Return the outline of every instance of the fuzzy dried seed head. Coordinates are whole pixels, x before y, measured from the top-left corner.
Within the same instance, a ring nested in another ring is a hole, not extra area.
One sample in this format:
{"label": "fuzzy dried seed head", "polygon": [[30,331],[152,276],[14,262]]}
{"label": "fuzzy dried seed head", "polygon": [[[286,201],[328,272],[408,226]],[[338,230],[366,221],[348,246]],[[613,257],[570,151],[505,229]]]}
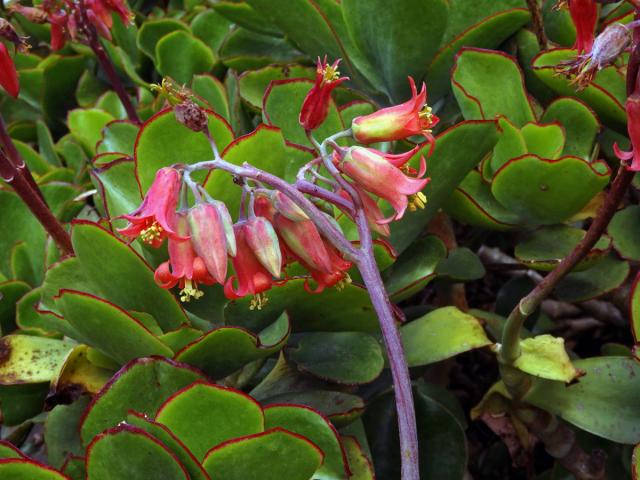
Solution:
{"label": "fuzzy dried seed head", "polygon": [[188,128],[196,132],[204,131],[207,127],[208,121],[208,117],[205,110],[190,100],[187,100],[177,105],[174,109],[177,120]]}

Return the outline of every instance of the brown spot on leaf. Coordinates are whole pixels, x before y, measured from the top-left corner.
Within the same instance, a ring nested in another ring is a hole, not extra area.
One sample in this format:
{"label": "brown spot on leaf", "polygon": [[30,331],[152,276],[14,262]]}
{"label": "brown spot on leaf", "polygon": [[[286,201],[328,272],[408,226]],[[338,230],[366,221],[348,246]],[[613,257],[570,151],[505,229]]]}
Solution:
{"label": "brown spot on leaf", "polygon": [[12,349],[10,344],[7,338],[1,338],[0,341],[0,365],[1,365],[7,362],[11,356]]}

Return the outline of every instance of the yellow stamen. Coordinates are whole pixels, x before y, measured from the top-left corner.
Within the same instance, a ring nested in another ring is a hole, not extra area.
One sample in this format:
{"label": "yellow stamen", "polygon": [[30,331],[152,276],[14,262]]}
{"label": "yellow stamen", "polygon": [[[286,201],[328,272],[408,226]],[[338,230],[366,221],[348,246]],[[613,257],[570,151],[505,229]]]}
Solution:
{"label": "yellow stamen", "polygon": [[204,294],[204,292],[198,289],[195,283],[191,280],[185,280],[185,286],[180,292],[180,300],[183,302],[189,302],[193,298],[197,300],[201,298]]}
{"label": "yellow stamen", "polygon": [[414,212],[420,209],[424,209],[427,203],[427,197],[421,192],[411,195],[409,195],[408,200],[408,208],[410,212]]}
{"label": "yellow stamen", "polygon": [[337,69],[330,65],[327,65],[324,69],[322,73],[323,73],[323,78],[325,82],[329,82],[337,80],[340,76],[340,72]]}
{"label": "yellow stamen", "polygon": [[[419,113],[419,118],[423,120],[426,120],[430,125],[433,121],[433,111],[431,107],[427,105],[425,105],[421,111]],[[431,133],[430,131],[427,133]]]}
{"label": "yellow stamen", "polygon": [[260,310],[267,304],[269,299],[268,298],[265,293],[260,293],[255,295],[252,299],[250,303],[250,310]]}
{"label": "yellow stamen", "polygon": [[352,283],[352,280],[348,273],[345,272],[345,274],[344,278],[337,283],[336,283],[335,287],[338,291],[342,291],[345,288]]}
{"label": "yellow stamen", "polygon": [[157,222],[153,222],[153,224],[147,228],[142,230],[140,234],[140,239],[145,243],[149,244],[153,244],[155,240],[160,239],[163,231],[161,226]]}

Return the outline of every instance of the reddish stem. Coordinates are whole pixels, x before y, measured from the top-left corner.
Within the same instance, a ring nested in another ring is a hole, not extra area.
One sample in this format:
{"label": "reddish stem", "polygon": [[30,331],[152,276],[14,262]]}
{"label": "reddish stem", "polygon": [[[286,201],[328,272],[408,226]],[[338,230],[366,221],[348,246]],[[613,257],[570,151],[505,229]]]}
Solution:
{"label": "reddish stem", "polygon": [[58,246],[63,255],[69,255],[73,254],[73,249],[69,235],[47,205],[31,186],[24,176],[20,174],[19,169],[14,166],[4,153],[0,152],[0,176],[8,183],[12,186],[15,191],[54,240]]}

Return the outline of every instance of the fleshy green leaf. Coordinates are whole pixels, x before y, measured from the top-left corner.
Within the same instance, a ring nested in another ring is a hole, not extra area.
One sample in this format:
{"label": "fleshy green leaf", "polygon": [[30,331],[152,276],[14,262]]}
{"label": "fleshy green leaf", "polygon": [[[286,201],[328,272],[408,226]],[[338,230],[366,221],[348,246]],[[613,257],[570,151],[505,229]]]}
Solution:
{"label": "fleshy green leaf", "polygon": [[0,385],[8,385],[30,383],[48,382],[57,377],[66,356],[73,347],[75,342],[24,335],[10,335],[0,338],[0,357],[3,361],[0,365]]}
{"label": "fleshy green leaf", "polygon": [[625,357],[601,357],[573,361],[574,367],[585,372],[580,381],[568,386],[563,383],[549,380],[537,380],[524,400],[557,415],[566,421],[594,434],[618,443],[633,444],[640,442],[640,412],[636,407],[636,401],[640,394],[640,365],[636,360]]}
{"label": "fleshy green leaf", "polygon": [[189,33],[184,31],[175,31],[166,35],[159,40],[155,48],[155,54],[157,61],[156,65],[159,72],[164,76],[170,77],[180,84],[185,84],[190,83],[193,76],[197,74],[208,72],[211,70],[215,62],[215,58],[212,52],[205,43],[200,40]]}
{"label": "fleshy green leaf", "polygon": [[614,247],[619,254],[627,259],[636,261],[640,260],[640,206],[635,205],[631,205],[615,214],[608,227],[608,232],[612,239]]}
{"label": "fleshy green leaf", "polygon": [[479,321],[473,316],[466,314],[454,307],[444,307],[433,311],[424,316],[404,325],[400,329],[409,366],[428,365],[470,350],[491,345],[492,343],[487,337]]}
{"label": "fleshy green leaf", "polygon": [[529,374],[537,377],[561,382],[570,383],[581,375],[580,371],[576,369],[569,358],[564,346],[564,339],[547,335],[541,335],[531,338],[525,339],[520,342],[521,350],[521,356],[515,361],[515,366],[519,369]]}
{"label": "fleshy green leaf", "polygon": [[198,459],[202,460],[209,450],[224,442],[243,436],[259,433],[264,430],[264,417],[260,405],[250,397],[241,392],[211,384],[195,383],[168,399],[160,408],[156,417],[156,421],[165,425],[189,448]]}

